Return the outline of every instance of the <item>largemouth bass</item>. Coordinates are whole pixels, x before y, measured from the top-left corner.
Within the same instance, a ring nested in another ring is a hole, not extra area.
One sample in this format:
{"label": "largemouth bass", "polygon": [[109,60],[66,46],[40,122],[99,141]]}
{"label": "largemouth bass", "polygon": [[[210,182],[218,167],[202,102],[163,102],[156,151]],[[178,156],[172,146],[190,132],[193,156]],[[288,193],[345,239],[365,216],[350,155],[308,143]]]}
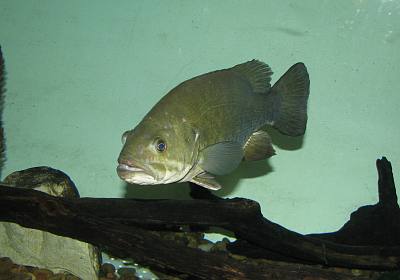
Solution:
{"label": "largemouth bass", "polygon": [[269,124],[285,135],[296,136],[304,134],[307,121],[307,102],[309,94],[309,76],[303,63],[294,64],[272,87],[270,83],[272,72],[268,65],[257,60],[252,60],[228,69],[220,70],[197,76],[182,83],[173,89],[160,100],[134,129],[126,131],[122,137],[123,147],[118,159],[117,172],[120,178],[129,183],[148,185],[190,181],[208,189],[217,190],[222,186],[216,181],[215,176],[227,174],[236,169],[242,160],[252,161],[265,159],[275,154],[270,137],[264,129]]}

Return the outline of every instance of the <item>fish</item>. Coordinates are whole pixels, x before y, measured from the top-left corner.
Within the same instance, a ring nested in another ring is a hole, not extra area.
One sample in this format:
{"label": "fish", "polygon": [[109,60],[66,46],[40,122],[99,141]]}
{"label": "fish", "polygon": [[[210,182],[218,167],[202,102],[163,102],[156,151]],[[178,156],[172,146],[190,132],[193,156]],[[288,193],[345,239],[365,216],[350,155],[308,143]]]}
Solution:
{"label": "fish", "polygon": [[269,65],[254,59],[230,68],[215,71],[200,75],[183,82],[164,95],[134,128],[123,133],[122,138],[123,146],[118,158],[117,175],[128,183],[143,185],[155,185],[179,182],[192,182],[202,187],[212,190],[218,190],[222,187],[215,177],[231,173],[244,161],[254,161],[267,159],[275,154],[271,138],[265,129],[271,126],[283,134],[291,136],[299,136],[305,133],[307,121],[307,105],[309,96],[310,82],[306,66],[301,61],[295,64],[271,87],[272,70]]}

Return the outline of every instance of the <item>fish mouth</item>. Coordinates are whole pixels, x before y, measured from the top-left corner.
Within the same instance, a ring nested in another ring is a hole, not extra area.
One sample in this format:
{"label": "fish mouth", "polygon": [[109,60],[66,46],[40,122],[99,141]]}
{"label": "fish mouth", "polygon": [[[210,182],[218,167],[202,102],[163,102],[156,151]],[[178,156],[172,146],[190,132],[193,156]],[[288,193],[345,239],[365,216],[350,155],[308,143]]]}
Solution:
{"label": "fish mouth", "polygon": [[144,172],[146,171],[142,168],[131,166],[130,166],[126,164],[119,164],[117,167],[117,171],[120,172]]}
{"label": "fish mouth", "polygon": [[148,184],[153,184],[155,181],[154,177],[151,171],[147,168],[140,164],[136,162],[128,161],[118,161],[117,172],[118,176],[123,180],[129,183],[139,184],[143,185]]}

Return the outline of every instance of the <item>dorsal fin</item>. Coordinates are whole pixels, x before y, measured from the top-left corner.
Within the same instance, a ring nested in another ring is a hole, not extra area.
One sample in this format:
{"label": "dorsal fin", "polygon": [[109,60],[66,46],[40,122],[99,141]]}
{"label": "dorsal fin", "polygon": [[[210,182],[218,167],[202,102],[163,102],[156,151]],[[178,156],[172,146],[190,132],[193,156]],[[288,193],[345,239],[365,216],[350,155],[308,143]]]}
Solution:
{"label": "dorsal fin", "polygon": [[242,76],[249,81],[254,92],[259,93],[264,93],[268,91],[271,87],[271,76],[273,73],[271,69],[268,65],[263,62],[253,59],[253,60],[237,65],[231,68],[231,70],[236,72]]}

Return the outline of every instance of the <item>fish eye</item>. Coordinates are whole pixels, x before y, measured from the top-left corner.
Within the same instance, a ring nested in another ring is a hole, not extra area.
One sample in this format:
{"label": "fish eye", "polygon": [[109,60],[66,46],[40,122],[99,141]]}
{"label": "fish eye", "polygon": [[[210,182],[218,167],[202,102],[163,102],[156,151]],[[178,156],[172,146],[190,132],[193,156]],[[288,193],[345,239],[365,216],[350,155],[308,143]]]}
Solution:
{"label": "fish eye", "polygon": [[158,139],[155,143],[155,147],[158,152],[164,152],[166,150],[167,146],[164,140],[160,139]]}
{"label": "fish eye", "polygon": [[121,141],[123,145],[124,145],[128,136],[130,132],[131,131],[126,131],[122,134]]}

